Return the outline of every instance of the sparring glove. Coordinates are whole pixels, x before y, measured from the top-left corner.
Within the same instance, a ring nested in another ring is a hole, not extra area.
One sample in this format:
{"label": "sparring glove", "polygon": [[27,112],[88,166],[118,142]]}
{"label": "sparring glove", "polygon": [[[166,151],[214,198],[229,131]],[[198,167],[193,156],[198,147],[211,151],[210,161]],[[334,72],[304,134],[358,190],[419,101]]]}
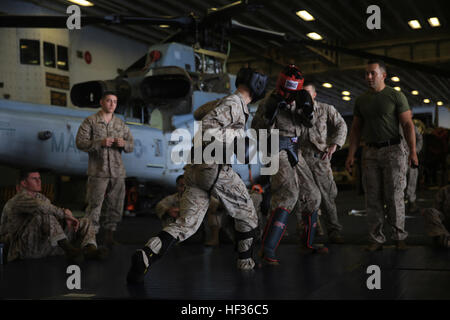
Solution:
{"label": "sparring glove", "polygon": [[299,114],[301,121],[302,124],[309,128],[312,127],[312,123],[314,107],[314,103],[310,94],[305,90],[303,89],[298,92],[296,97],[295,99],[297,111],[298,115]]}

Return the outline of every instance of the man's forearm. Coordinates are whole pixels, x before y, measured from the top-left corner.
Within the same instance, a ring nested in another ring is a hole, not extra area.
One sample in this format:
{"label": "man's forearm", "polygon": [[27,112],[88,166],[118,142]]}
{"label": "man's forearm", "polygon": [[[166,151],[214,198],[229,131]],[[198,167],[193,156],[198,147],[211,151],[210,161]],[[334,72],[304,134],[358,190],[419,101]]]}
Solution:
{"label": "man's forearm", "polygon": [[414,125],[412,122],[412,121],[404,124],[402,127],[404,135],[410,151],[412,153],[416,153],[416,141],[415,136]]}

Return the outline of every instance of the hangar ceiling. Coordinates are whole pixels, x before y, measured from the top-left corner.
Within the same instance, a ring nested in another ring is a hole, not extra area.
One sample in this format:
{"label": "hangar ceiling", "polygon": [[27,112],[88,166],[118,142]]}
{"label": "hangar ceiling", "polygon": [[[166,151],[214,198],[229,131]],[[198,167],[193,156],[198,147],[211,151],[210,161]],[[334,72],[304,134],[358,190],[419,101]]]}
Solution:
{"label": "hangar ceiling", "polygon": [[[412,106],[434,106],[439,102],[448,107],[450,98],[450,10],[449,1],[443,0],[414,1],[408,0],[391,1],[387,0],[304,0],[300,1],[290,0],[273,1],[261,0],[262,7],[252,12],[243,12],[233,18],[240,23],[287,33],[300,39],[308,39],[307,34],[314,31],[324,38],[318,42],[390,57],[433,67],[446,72],[447,76],[421,71],[413,68],[388,64],[388,84],[404,92]],[[355,98],[366,90],[364,79],[364,69],[367,59],[339,52],[306,45],[301,46],[260,38],[238,35],[231,38],[230,55],[227,66],[230,72],[235,73],[241,66],[246,65],[261,69],[271,76],[271,85],[274,85],[277,74],[286,63],[295,63],[300,67],[305,77],[315,82],[318,88],[318,99],[333,104],[342,112],[351,112]],[[175,0],[153,1],[90,0],[95,6],[82,8],[82,13],[88,15],[103,15],[118,14],[136,16],[184,16],[193,13],[198,16],[204,16],[208,9],[221,7],[236,1],[228,0]],[[174,28],[164,28],[157,26],[102,26],[109,30],[151,45],[162,41],[175,32]],[[66,15],[66,7],[72,3],[64,0],[29,0],[27,1]],[[365,24],[371,14],[366,13],[367,8],[374,4],[379,6],[381,11],[381,29],[369,30]],[[306,10],[314,17],[314,21],[304,21],[295,14],[300,10]],[[411,20],[418,20],[422,29],[412,29],[407,22]],[[432,17],[437,17],[440,23],[439,27],[432,27],[427,20]],[[343,101],[342,91],[349,91],[350,101]],[[321,85],[326,82],[331,84],[332,88],[326,88]],[[399,83],[390,79],[395,76],[399,78]],[[423,99],[429,99],[430,103],[425,103]],[[412,94],[414,90],[418,91],[417,95]]]}

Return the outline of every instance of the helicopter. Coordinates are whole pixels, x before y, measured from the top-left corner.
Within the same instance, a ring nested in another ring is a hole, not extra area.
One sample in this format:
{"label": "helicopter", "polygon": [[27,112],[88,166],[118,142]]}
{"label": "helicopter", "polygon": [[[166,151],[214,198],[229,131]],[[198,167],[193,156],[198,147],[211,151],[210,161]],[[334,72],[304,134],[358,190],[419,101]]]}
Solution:
{"label": "helicopter", "polygon": [[[81,16],[81,26],[103,24],[120,26],[125,24],[158,25],[162,23],[180,28],[161,43],[150,46],[145,54],[124,70],[119,70],[117,77],[107,80],[93,80],[74,84],[70,91],[70,99],[73,107],[61,107],[26,103],[0,99],[0,133],[5,139],[0,140],[0,155],[2,163],[19,167],[31,165],[50,169],[57,174],[74,175],[85,175],[89,155],[78,150],[75,145],[76,132],[82,120],[98,110],[100,97],[104,91],[111,90],[118,94],[118,106],[116,112],[129,126],[135,140],[135,149],[133,153],[123,155],[128,177],[147,183],[169,188],[174,186],[176,176],[183,174],[183,165],[173,163],[170,158],[171,152],[179,142],[171,140],[171,133],[178,128],[184,128],[195,133],[193,112],[206,102],[220,98],[234,91],[234,76],[226,72],[226,65],[229,54],[229,38],[237,33],[244,33],[286,43],[334,50],[350,55],[384,59],[388,63],[446,75],[446,71],[418,64],[341,47],[327,43],[295,38],[285,33],[244,25],[233,19],[242,11],[259,9],[259,5],[252,1],[239,1],[210,11],[200,17],[193,14],[186,17],[134,17],[117,15],[92,17]],[[67,16],[31,16],[1,15],[0,28],[66,28]],[[260,164],[252,165],[237,164],[232,166],[249,186],[257,180]],[[255,112],[257,106],[249,106],[250,112]]]}
{"label": "helicopter", "polygon": [[[147,185],[158,186],[159,190],[174,188],[176,177],[183,173],[184,164],[176,164],[171,161],[171,151],[180,141],[171,141],[171,133],[179,127],[195,133],[193,112],[204,103],[217,99],[235,91],[235,76],[227,73],[225,67],[227,56],[224,38],[218,41],[209,31],[208,18],[217,21],[219,12],[221,17],[228,16],[238,8],[242,8],[242,3],[213,12],[201,21],[193,15],[181,21],[190,24],[163,43],[150,46],[147,53],[113,79],[82,82],[74,84],[70,91],[70,98],[74,107],[62,107],[0,99],[0,158],[2,164],[15,167],[36,167],[48,170],[58,175],[77,176],[85,176],[88,160],[88,154],[77,149],[75,139],[78,128],[85,118],[98,111],[100,97],[105,90],[116,91],[118,98],[116,113],[129,127],[134,138],[134,152],[122,155],[128,178]],[[234,168],[249,187],[258,177],[260,164],[233,164]],[[202,26],[202,37],[187,39],[186,34],[192,34],[191,25]],[[21,20],[16,17],[14,21],[15,27],[29,27],[31,19]],[[166,18],[165,23],[179,24],[180,18]],[[0,18],[0,25],[5,28],[8,19]],[[42,27],[63,27],[58,25],[38,25]],[[139,191],[144,194],[148,193],[145,187]],[[146,23],[161,22],[157,19]],[[53,21],[48,17],[46,23]],[[189,41],[179,42],[181,38]],[[252,106],[251,110],[255,111],[256,106]],[[220,28],[229,28],[223,24]]]}

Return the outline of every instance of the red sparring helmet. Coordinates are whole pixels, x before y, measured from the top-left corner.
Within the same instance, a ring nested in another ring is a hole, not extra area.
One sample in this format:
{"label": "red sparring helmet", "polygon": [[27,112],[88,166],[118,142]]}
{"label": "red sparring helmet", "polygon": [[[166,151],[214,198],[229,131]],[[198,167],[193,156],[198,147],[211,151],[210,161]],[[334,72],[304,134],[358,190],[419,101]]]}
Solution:
{"label": "red sparring helmet", "polygon": [[284,68],[280,73],[277,82],[276,86],[276,90],[278,94],[285,98],[287,93],[294,93],[301,90],[303,86],[304,79],[299,69],[295,65],[291,64]]}

